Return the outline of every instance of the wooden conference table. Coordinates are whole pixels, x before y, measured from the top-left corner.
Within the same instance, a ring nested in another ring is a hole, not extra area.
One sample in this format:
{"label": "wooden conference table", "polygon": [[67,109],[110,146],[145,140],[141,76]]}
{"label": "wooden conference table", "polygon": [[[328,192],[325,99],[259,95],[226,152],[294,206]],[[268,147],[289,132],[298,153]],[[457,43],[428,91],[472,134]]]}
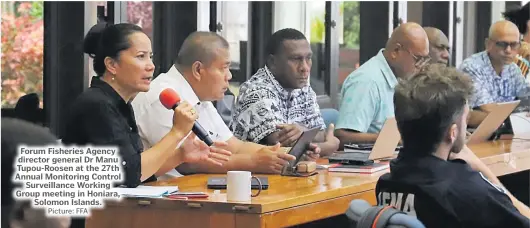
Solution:
{"label": "wooden conference table", "polygon": [[[209,199],[199,200],[134,199],[126,199],[119,202],[107,202],[105,209],[97,210],[92,210],[92,216],[86,219],[86,227],[122,227],[126,228],[139,227],[239,227],[249,228],[254,227],[287,227],[323,219],[345,213],[351,199],[363,199],[375,205],[376,201],[374,194],[376,182],[380,176],[389,170],[371,174],[333,173],[322,170],[319,174],[309,177],[285,177],[277,175],[257,175],[269,177],[269,190],[264,190],[248,204],[226,202],[226,190],[218,194],[206,187],[208,177],[221,175],[209,175],[201,174],[185,176],[167,181],[156,181],[151,185],[177,185],[181,191],[191,192],[198,191],[210,193]],[[513,139],[478,144],[469,146],[497,176],[501,176],[530,169],[530,140]],[[319,163],[327,162],[324,158]]]}

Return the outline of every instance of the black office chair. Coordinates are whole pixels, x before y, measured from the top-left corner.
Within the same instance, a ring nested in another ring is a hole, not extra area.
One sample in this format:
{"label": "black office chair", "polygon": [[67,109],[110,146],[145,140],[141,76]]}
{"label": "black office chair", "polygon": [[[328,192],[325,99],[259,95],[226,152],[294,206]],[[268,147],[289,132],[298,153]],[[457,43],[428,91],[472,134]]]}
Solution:
{"label": "black office chair", "polygon": [[16,105],[14,109],[14,113],[16,118],[24,120],[41,126],[44,122],[44,114],[43,110],[39,107],[40,99],[36,93],[30,93],[19,98]]}
{"label": "black office chair", "polygon": [[363,228],[370,228],[374,227],[381,228],[426,228],[417,218],[408,215],[390,206],[376,206],[372,207],[369,203],[363,200],[357,199],[351,202],[349,207],[346,212],[346,216],[351,220],[352,227]]}

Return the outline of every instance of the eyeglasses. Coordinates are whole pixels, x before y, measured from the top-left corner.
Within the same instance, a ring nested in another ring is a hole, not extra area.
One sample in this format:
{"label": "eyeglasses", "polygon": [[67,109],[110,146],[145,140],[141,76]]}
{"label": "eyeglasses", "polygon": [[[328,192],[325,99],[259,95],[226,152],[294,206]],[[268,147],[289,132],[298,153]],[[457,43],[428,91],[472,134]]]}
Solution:
{"label": "eyeglasses", "polygon": [[398,44],[399,48],[406,51],[407,52],[412,56],[415,62],[414,66],[418,69],[420,69],[425,66],[429,61],[430,63],[431,58],[428,56],[419,56],[415,55],[407,49],[403,47],[405,46]]}
{"label": "eyeglasses", "polygon": [[512,50],[516,50],[520,48],[521,44],[520,41],[513,42],[499,41],[491,40],[495,42],[495,44],[497,47],[502,49],[503,50],[507,50],[505,49],[509,46]]}

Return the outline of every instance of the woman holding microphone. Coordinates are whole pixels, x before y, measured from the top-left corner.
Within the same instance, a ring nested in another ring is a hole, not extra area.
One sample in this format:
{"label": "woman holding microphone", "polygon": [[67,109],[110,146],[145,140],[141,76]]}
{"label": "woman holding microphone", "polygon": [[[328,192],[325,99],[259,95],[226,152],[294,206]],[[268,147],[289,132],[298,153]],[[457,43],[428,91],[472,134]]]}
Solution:
{"label": "woman holding microphone", "polygon": [[[113,25],[101,23],[91,28],[84,40],[84,52],[94,59],[94,70],[98,76],[92,78],[90,88],[85,91],[78,97],[69,111],[65,132],[61,142],[68,144],[102,146],[113,146],[119,149],[118,153],[122,160],[122,165],[125,175],[123,184],[129,187],[135,187],[144,182],[156,180],[155,176],[163,174],[182,163],[187,162],[191,163],[204,160],[220,165],[230,157],[230,152],[217,148],[223,146],[225,142],[216,142],[211,148],[196,138],[194,134],[187,136],[198,116],[192,106],[188,102],[183,102],[174,109],[173,126],[169,133],[154,146],[144,150],[136,124],[133,110],[130,103],[137,93],[148,91],[155,67],[152,61],[152,54],[151,41],[139,26],[124,23]],[[185,139],[181,146],[177,147],[183,139]],[[158,98],[152,102],[160,102]]]}

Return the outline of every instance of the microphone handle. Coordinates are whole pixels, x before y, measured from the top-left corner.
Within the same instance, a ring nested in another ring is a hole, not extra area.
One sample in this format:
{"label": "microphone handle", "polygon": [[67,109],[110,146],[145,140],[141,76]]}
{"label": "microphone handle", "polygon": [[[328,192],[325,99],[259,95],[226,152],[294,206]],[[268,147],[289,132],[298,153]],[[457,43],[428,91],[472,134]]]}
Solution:
{"label": "microphone handle", "polygon": [[[213,144],[213,140],[210,138],[208,133],[199,123],[195,122],[192,128],[192,130],[198,138],[204,142],[209,146],[212,146]],[[178,102],[173,105],[172,110],[173,110],[178,106],[180,102]]]}
{"label": "microphone handle", "polygon": [[208,132],[203,128],[202,127],[199,123],[195,122],[192,128],[192,130],[199,139],[205,142],[208,146],[212,146],[213,145],[213,141],[209,136]]}

